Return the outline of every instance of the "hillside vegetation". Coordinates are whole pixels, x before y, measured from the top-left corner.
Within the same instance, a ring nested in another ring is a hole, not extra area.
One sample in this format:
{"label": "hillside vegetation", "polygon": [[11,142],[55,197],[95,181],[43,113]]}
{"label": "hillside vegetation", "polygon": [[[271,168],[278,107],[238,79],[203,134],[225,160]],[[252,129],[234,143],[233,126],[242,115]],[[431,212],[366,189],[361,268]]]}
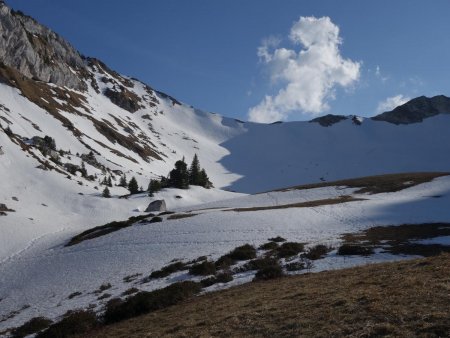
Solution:
{"label": "hillside vegetation", "polygon": [[436,257],[399,262],[378,264],[348,269],[302,275],[261,282],[256,282],[226,290],[197,297],[182,304],[116,324],[91,333],[88,337],[241,337],[249,336],[266,337],[329,336],[340,337],[347,336],[362,337],[391,336],[414,337],[441,337],[450,335],[449,283],[450,267],[450,255],[445,254]]}

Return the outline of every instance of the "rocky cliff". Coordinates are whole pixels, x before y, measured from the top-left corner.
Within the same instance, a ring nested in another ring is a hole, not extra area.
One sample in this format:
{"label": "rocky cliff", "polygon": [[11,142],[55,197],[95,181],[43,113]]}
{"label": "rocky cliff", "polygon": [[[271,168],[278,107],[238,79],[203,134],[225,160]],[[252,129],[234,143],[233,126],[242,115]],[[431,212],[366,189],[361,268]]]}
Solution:
{"label": "rocky cliff", "polygon": [[441,114],[450,114],[450,98],[443,95],[440,95],[430,98],[423,96],[413,99],[389,112],[385,112],[372,118],[373,120],[380,121],[384,121],[396,124],[408,124],[421,122],[426,118]]}
{"label": "rocky cliff", "polygon": [[70,88],[81,90],[86,89],[86,84],[82,79],[85,68],[85,63],[81,55],[67,42],[57,34],[38,23],[32,18],[19,11],[15,11],[6,6],[5,2],[0,0],[0,62],[15,69],[26,77],[46,82],[50,82],[60,86],[66,86]]}

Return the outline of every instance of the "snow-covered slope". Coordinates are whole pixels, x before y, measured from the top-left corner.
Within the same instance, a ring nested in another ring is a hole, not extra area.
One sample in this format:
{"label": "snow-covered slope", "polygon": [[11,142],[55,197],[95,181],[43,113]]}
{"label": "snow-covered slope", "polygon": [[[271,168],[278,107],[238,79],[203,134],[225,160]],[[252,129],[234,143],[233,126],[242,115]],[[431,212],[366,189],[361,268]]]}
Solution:
{"label": "snow-covered slope", "polygon": [[[158,223],[139,222],[130,227],[68,247],[63,246],[68,240],[63,232],[44,238],[24,252],[0,264],[0,313],[8,314],[14,311],[19,313],[0,325],[4,328],[19,324],[32,317],[44,315],[53,318],[62,315],[69,309],[91,307],[100,312],[108,299],[98,299],[100,294],[95,292],[101,285],[110,283],[111,287],[103,292],[116,297],[133,286],[141,290],[152,290],[186,278],[197,279],[184,272],[178,273],[142,284],[142,278],[176,260],[190,261],[204,255],[213,260],[242,244],[249,243],[257,247],[269,238],[277,236],[311,245],[320,243],[337,246],[341,240],[341,235],[381,225],[436,222],[450,222],[450,214],[447,207],[450,202],[450,178],[447,176],[393,193],[368,194],[357,193],[355,188],[334,186],[302,190],[288,190],[234,198],[192,206],[174,207],[177,213],[188,212],[192,217],[171,220],[168,216],[163,216],[164,220]],[[325,259],[314,263],[313,271],[380,261],[401,259],[405,257],[382,253],[366,257],[342,257],[333,253]],[[331,205],[319,205],[315,207],[268,208],[264,210],[237,211],[233,208],[272,207],[295,203],[337,198],[351,194],[361,200]],[[250,281],[255,272],[238,274],[228,286]],[[204,194],[198,189],[191,192],[194,196]],[[68,297],[75,292],[79,292],[78,296]]]}

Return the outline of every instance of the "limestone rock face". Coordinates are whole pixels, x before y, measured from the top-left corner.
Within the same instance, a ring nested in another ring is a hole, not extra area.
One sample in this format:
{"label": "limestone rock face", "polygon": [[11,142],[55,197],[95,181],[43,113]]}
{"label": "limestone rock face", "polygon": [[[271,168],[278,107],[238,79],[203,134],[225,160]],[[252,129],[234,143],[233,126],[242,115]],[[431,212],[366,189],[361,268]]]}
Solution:
{"label": "limestone rock face", "polygon": [[58,35],[29,17],[20,12],[15,11],[6,6],[4,2],[0,0],[0,62],[18,71],[24,76],[46,82],[50,82],[60,86],[66,86],[70,88],[81,90],[88,88],[82,78],[86,67],[82,57],[71,45]]}

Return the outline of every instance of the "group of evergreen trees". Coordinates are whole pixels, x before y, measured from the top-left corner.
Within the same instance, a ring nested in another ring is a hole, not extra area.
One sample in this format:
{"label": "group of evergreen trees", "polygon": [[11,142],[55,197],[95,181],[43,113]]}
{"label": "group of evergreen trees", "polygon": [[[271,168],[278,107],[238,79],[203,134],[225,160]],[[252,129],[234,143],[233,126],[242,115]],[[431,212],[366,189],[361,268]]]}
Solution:
{"label": "group of evergreen trees", "polygon": [[[205,169],[201,168],[197,154],[195,154],[189,169],[184,159],[176,161],[174,169],[170,171],[168,177],[162,177],[159,179],[151,179],[148,188],[149,196],[153,196],[154,193],[162,189],[172,187],[172,188],[187,189],[191,185],[197,185],[209,189],[213,186],[206,173]],[[125,174],[120,179],[118,186],[127,187],[131,195],[141,192],[142,188],[140,189],[137,181],[135,177],[132,177],[128,183]],[[103,191],[102,196],[107,198],[111,197],[108,187],[112,187],[111,177],[107,178],[105,177],[101,184],[106,186]]]}
{"label": "group of evergreen trees", "polygon": [[163,177],[159,180],[152,179],[149,184],[148,191],[151,197],[154,193],[164,188],[170,187],[174,188],[185,189],[189,188],[189,185],[197,185],[209,189],[213,186],[208,177],[205,170],[201,166],[197,154],[195,154],[189,169],[184,159],[178,160],[175,164],[175,168],[171,170],[167,178]]}
{"label": "group of evergreen trees", "polygon": [[[138,193],[142,191],[139,187],[138,183],[135,177],[132,177],[128,183],[125,174],[120,178],[119,185],[117,186],[125,187],[129,189],[130,194],[134,194]],[[101,184],[106,186],[103,191],[102,196],[106,198],[110,198],[111,197],[109,188],[107,187],[112,187],[111,177],[109,175],[108,179],[105,177]]]}

